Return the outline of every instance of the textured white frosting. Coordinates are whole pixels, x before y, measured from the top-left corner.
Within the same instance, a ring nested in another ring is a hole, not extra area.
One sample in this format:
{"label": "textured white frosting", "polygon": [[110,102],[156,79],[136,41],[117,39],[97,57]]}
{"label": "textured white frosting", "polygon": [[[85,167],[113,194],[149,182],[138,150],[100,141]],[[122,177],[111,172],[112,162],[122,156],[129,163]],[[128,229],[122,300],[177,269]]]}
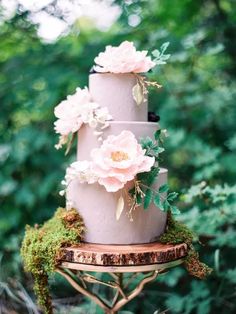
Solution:
{"label": "textured white frosting", "polygon": [[101,74],[97,73],[95,74],[90,74],[89,79],[89,89],[92,96],[93,100],[102,106],[107,107],[110,113],[115,121],[147,121],[147,101],[138,106],[137,105],[133,98],[132,92],[132,88],[137,84],[137,80],[134,74],[119,74],[105,73]]}

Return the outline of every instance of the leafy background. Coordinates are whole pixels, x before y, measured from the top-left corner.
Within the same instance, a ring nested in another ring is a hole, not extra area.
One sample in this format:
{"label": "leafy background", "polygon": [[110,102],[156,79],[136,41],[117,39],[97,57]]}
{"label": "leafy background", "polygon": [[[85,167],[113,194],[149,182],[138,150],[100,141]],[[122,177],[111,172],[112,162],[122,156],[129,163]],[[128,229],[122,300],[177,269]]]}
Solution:
{"label": "leafy background", "polygon": [[[0,132],[1,136],[0,151],[1,170],[0,175],[0,313],[39,313],[32,291],[32,281],[29,275],[24,274],[19,253],[19,247],[23,236],[25,224],[41,223],[52,215],[58,205],[63,205],[63,200],[58,197],[59,183],[66,167],[75,157],[75,147],[69,158],[65,158],[62,152],[55,151],[54,146],[57,140],[53,130],[53,107],[77,87],[87,85],[88,73],[94,58],[108,44],[116,45],[125,40],[132,40],[139,49],[155,50],[165,42],[171,42],[168,51],[172,56],[167,65],[160,67],[149,76],[163,85],[162,91],[150,93],[150,108],[161,116],[161,126],[168,129],[170,136],[166,144],[166,151],[163,165],[168,167],[170,176],[169,180],[171,188],[180,192],[179,205],[183,211],[180,217],[200,235],[201,245],[197,243],[202,259],[215,269],[213,273],[205,282],[193,279],[180,267],[174,269],[151,285],[137,298],[125,307],[126,313],[195,313],[199,314],[236,313],[236,269],[235,265],[236,251],[236,185],[235,181],[236,171],[236,62],[236,12],[235,1],[219,0],[192,1],[188,0],[115,1],[122,9],[122,14],[116,23],[106,32],[98,31],[87,23],[75,25],[69,34],[50,44],[42,43],[36,33],[36,26],[31,24],[27,18],[29,13],[18,10],[16,15],[0,25]],[[56,277],[50,280],[57,313],[100,313],[96,306],[76,295],[61,278]],[[140,24],[135,27],[129,26],[129,17],[134,14],[140,16]]]}

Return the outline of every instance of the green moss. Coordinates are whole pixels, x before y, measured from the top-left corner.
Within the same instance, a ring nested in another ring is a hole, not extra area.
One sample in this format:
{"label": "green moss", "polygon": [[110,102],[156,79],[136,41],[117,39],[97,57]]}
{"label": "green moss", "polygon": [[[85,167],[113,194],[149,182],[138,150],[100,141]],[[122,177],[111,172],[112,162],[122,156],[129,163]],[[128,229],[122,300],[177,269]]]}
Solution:
{"label": "green moss", "polygon": [[175,220],[172,216],[170,212],[168,214],[167,225],[165,233],[159,239],[161,243],[170,244],[186,243],[188,247],[188,255],[185,260],[184,264],[188,272],[192,275],[198,278],[203,279],[211,273],[213,270],[199,260],[199,254],[195,250],[193,246],[194,233],[184,224]]}
{"label": "green moss", "polygon": [[160,237],[160,242],[167,244],[172,244],[185,243],[189,246],[193,243],[194,234],[187,226],[182,223],[175,220],[174,219],[170,213],[168,213],[167,224],[166,230],[164,234]]}
{"label": "green moss", "polygon": [[212,270],[210,267],[209,267],[204,263],[200,262],[199,258],[199,254],[194,249],[190,249],[188,253],[188,255],[184,263],[185,266],[188,272],[192,275],[200,279],[205,279],[206,277],[207,276],[211,274]]}
{"label": "green moss", "polygon": [[46,222],[40,227],[36,225],[35,227],[26,226],[26,230],[24,239],[22,243],[21,254],[24,264],[25,270],[32,273],[34,277],[34,290],[37,296],[39,304],[42,308],[45,314],[52,314],[52,307],[48,284],[48,275],[54,271],[57,264],[60,259],[60,248],[75,244],[81,241],[84,230],[84,225],[81,217],[75,209],[67,210],[59,208],[51,219]]}

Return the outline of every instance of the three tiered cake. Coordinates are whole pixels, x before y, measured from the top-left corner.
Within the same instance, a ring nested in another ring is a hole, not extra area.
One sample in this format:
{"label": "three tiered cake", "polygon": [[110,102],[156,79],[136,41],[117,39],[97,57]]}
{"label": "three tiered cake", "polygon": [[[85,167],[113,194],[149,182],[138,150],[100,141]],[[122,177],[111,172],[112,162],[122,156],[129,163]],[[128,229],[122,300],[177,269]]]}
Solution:
{"label": "three tiered cake", "polygon": [[[139,273],[142,265],[147,269],[159,269],[159,262],[165,268],[168,262],[188,254],[184,264],[189,272],[200,279],[205,278],[212,270],[199,261],[198,253],[192,248],[193,234],[187,227],[173,218],[172,214],[179,214],[179,209],[171,203],[177,198],[177,193],[168,191],[167,170],[159,167],[159,156],[164,150],[162,143],[166,132],[160,129],[155,114],[148,114],[147,94],[149,86],[161,87],[155,82],[149,81],[144,74],[158,64],[163,64],[168,57],[164,52],[168,44],[163,44],[159,51],[153,51],[154,60],[147,56],[147,51],[136,51],[133,43],[125,41],[118,47],[107,46],[105,52],[100,53],[95,60],[94,70],[89,79],[89,88],[77,88],[75,93],[55,107],[55,130],[60,136],[56,149],[66,144],[68,152],[74,139],[78,136],[77,160],[67,168],[65,177],[62,182],[64,189],[59,193],[66,196],[66,209],[59,207],[54,216],[41,226],[27,227],[21,250],[26,270],[32,272],[35,279],[35,291],[38,297],[38,301],[45,313],[52,313],[52,304],[48,287],[48,275],[55,271],[63,275],[77,290],[87,295],[93,295],[100,304],[105,304],[99,297],[92,294],[84,286],[84,277],[88,282],[103,283],[85,273],[81,274],[82,286],[67,271],[63,271],[64,267],[72,270],[79,269],[93,270],[97,265],[101,271],[121,272],[121,268]],[[136,288],[121,300],[116,293],[114,308],[136,295],[144,281],[154,277],[151,275],[141,280]],[[114,276],[120,280],[114,282],[118,288],[122,281],[120,276]],[[142,244],[152,242],[157,243],[136,246],[131,244]],[[81,245],[81,240],[95,245],[87,244]],[[182,251],[176,243],[181,243]],[[158,272],[154,270],[155,279]],[[162,244],[155,241],[159,239]]]}
{"label": "three tiered cake", "polygon": [[109,47],[95,59],[96,65],[92,74],[89,75],[89,88],[82,89],[78,88],[75,94],[69,97],[55,108],[55,114],[58,119],[55,123],[55,131],[61,135],[58,147],[71,141],[71,134],[78,132],[77,160],[68,167],[65,178],[62,183],[66,187],[60,194],[66,194],[67,208],[77,208],[84,221],[86,227],[85,242],[107,244],[125,244],[146,243],[154,241],[165,231],[167,206],[163,206],[163,201],[166,195],[167,169],[159,168],[158,161],[158,156],[162,149],[159,145],[159,138],[160,132],[158,122],[148,122],[147,86],[152,82],[148,82],[145,76],[138,74],[147,72],[156,65],[147,55],[146,51],[137,51],[132,43],[125,41],[118,47]]}

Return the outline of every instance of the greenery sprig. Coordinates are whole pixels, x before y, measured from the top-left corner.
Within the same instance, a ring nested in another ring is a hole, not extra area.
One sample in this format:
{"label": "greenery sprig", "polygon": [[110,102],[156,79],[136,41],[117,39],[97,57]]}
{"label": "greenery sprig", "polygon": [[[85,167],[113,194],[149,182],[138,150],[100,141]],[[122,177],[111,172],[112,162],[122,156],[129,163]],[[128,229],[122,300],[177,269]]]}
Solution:
{"label": "greenery sprig", "polygon": [[[150,81],[144,76],[139,74],[135,74],[137,82],[133,88],[132,91],[133,98],[139,107],[142,103],[146,101],[146,99],[148,92],[148,87],[154,87],[158,89],[162,87],[163,86],[154,81]],[[165,53],[169,45],[169,42],[164,42],[160,48],[160,50],[156,49],[152,51],[152,54],[154,58],[153,60],[156,64],[156,66],[158,65],[162,65],[166,64],[171,55]]]}
{"label": "greenery sprig", "polygon": [[160,48],[160,50],[156,49],[153,51],[152,52],[153,57],[154,55],[154,60],[153,60],[156,64],[157,65],[162,65],[168,63],[166,62],[170,57],[172,55],[168,54],[165,54],[166,51],[169,45],[169,42],[165,42],[165,44],[164,42]]}
{"label": "greenery sprig", "polygon": [[168,184],[164,184],[156,188],[154,185],[157,181],[160,171],[159,163],[160,159],[160,154],[164,152],[163,143],[166,136],[166,130],[158,129],[154,135],[154,139],[149,137],[143,138],[140,141],[142,148],[146,150],[146,155],[150,157],[154,157],[155,161],[154,165],[151,170],[151,171],[138,174],[133,188],[129,190],[130,201],[130,205],[129,216],[132,221],[132,213],[134,209],[138,206],[142,205],[146,211],[153,202],[157,208],[158,208],[162,211],[166,212],[170,211],[172,214],[176,215],[180,213],[178,207],[172,204],[177,199],[178,193],[174,192],[169,192],[169,188]]}

